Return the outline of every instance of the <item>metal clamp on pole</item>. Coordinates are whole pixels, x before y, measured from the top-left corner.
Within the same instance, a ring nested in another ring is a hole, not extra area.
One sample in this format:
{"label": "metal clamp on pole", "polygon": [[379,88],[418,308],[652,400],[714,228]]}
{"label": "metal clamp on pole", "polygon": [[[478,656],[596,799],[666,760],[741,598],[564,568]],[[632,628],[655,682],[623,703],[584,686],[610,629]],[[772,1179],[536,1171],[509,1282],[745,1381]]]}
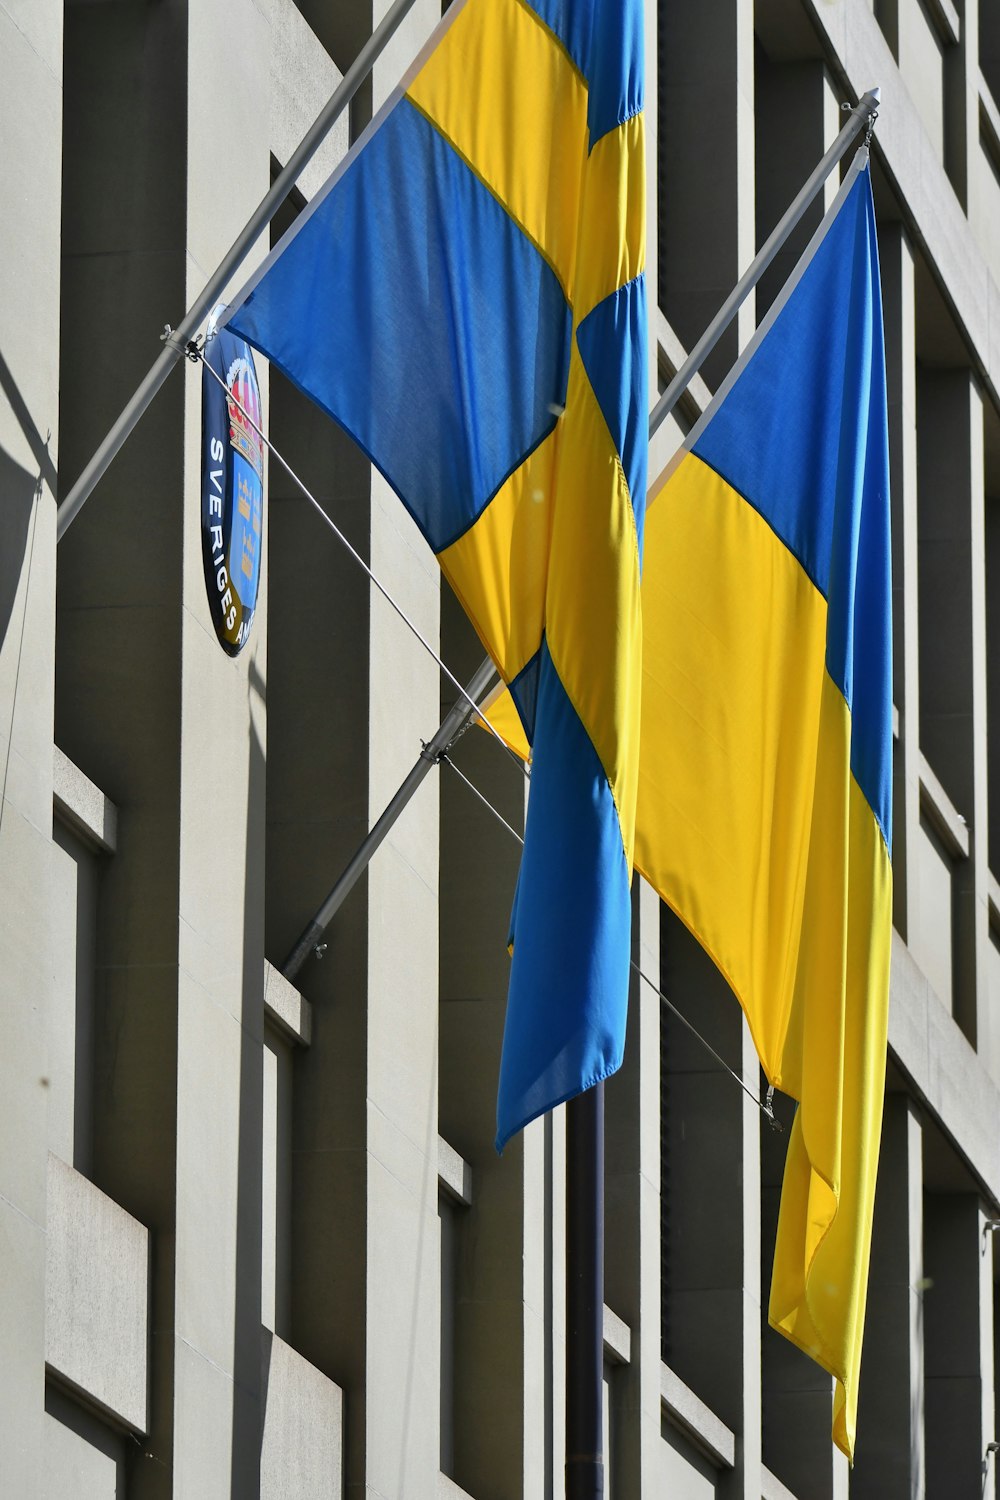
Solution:
{"label": "metal clamp on pole", "polygon": [[282,975],[293,981],[308,957],[318,947],[319,941],[334,916],[424,779],[462,732],[475,711],[474,706],[497,674],[492,662],[488,657],[480,666],[468,685],[465,696],[457,700],[430,741],[422,745],[417,761],[332,888],[318,911],[299,937],[282,966]]}

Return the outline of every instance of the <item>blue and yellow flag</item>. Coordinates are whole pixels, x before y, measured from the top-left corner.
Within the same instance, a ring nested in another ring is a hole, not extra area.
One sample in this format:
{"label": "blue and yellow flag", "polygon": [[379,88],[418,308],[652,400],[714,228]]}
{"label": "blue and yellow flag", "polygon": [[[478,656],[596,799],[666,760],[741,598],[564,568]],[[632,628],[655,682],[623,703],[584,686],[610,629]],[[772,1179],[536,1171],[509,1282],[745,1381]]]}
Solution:
{"label": "blue and yellow flag", "polygon": [[647,410],[642,0],[456,0],[413,70],[235,303],[228,324],[330,413],[358,442],[400,496],[430,544],[511,692],[533,754],[526,836],[512,925],[513,959],[498,1101],[498,1148],[528,1121],[616,1070],[623,1052],[630,951],[630,887],[637,783],[641,665],[640,564],[646,480]]}
{"label": "blue and yellow flag", "polygon": [[635,863],[706,948],[739,996],[769,1082],[799,1101],[786,1162],[770,1300],[770,1322],[835,1376],[834,1439],[852,1456],[884,1085],[891,927],[891,614],[887,414],[877,242],[866,149],[861,150],[833,206],[784,292],[677,457],[650,494],[646,531],[642,734]]}

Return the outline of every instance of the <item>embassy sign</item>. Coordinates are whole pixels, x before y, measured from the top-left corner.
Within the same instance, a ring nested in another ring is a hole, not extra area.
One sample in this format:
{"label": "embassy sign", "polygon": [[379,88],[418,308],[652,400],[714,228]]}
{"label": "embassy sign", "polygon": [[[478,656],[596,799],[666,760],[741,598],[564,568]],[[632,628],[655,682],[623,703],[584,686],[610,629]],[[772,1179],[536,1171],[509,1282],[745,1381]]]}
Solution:
{"label": "embassy sign", "polygon": [[258,428],[262,427],[260,394],[250,346],[223,328],[210,336],[203,354],[207,364],[217,372],[225,387],[225,391],[207,370],[203,371],[202,547],[206,586],[212,619],[220,644],[229,655],[237,656],[247,642],[255,613],[260,577],[263,510],[263,458],[261,438],[243,414],[244,410]]}

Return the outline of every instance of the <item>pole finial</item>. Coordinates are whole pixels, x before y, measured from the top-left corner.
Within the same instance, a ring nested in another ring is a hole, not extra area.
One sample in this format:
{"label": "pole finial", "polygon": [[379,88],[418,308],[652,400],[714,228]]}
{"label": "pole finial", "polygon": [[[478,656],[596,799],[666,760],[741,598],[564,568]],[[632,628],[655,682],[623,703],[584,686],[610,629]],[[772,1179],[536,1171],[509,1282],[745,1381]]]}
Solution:
{"label": "pole finial", "polygon": [[865,126],[864,146],[869,148],[875,125],[880,110],[881,96],[880,87],[875,86],[864,94],[855,107],[845,103],[842,107],[845,112],[858,118]]}

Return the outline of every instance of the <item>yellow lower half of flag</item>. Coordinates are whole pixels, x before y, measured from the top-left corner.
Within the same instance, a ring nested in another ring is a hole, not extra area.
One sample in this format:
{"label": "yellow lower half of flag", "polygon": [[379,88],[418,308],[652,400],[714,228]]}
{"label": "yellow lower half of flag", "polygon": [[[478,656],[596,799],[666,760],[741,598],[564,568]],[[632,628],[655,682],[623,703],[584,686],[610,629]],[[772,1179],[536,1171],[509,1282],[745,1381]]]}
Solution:
{"label": "yellow lower half of flag", "polygon": [[[804,927],[819,938],[805,959],[793,1010],[794,1031],[802,1053],[794,1060],[799,1074],[784,1085],[801,1102],[790,1136],[783,1183],[769,1309],[770,1322],[836,1376],[832,1435],[844,1452],[853,1459],[870,1247],[884,1092],[892,900],[891,868],[879,828],[855,781],[849,779],[847,797],[847,860],[839,847],[815,845],[816,874],[807,896]],[[835,1175],[827,1178],[827,1163],[835,1163]],[[838,983],[838,961],[843,965],[843,981]]]}
{"label": "yellow lower half of flag", "polygon": [[769,1081],[800,1102],[788,1152],[772,1283],[770,1321],[837,1377],[834,1438],[849,1455],[852,1451],[883,1093],[891,918],[891,867],[876,819],[851,773],[849,706],[825,668],[827,603],[796,559],[754,508],[696,456],[686,455],[648,508],[643,596],[644,669],[635,864],[713,956],[742,1005]]}

